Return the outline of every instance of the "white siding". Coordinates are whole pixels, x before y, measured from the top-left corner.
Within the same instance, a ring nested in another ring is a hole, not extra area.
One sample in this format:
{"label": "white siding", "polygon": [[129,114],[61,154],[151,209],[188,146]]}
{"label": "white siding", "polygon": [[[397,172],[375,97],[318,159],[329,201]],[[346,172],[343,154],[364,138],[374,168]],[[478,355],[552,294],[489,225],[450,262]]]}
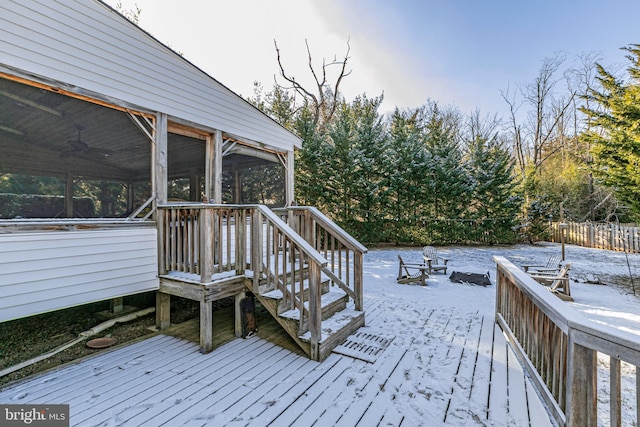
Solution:
{"label": "white siding", "polygon": [[20,234],[0,234],[0,322],[96,301],[158,289],[157,266],[157,233],[155,228],[129,228],[121,230],[49,232]]}
{"label": "white siding", "polygon": [[[170,116],[187,120],[284,150],[291,150],[300,144],[300,140],[240,97],[97,0],[22,0],[16,1],[2,0],[0,4],[0,63],[34,74],[92,91],[154,111],[166,113]],[[220,57],[221,65],[228,62]]]}

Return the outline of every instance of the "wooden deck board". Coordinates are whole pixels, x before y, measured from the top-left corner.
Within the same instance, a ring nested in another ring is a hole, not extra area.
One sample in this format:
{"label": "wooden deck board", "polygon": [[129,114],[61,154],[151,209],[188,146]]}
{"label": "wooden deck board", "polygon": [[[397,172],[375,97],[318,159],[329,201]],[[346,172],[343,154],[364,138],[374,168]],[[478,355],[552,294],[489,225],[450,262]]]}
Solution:
{"label": "wooden deck board", "polygon": [[523,425],[529,421],[529,411],[525,386],[525,378],[523,369],[510,346],[508,348],[507,358],[508,360],[508,377],[509,391],[508,389],[509,416],[513,423],[517,425]]}
{"label": "wooden deck board", "polygon": [[469,403],[477,357],[478,347],[483,320],[481,316],[480,318],[470,318],[468,324],[468,328],[461,343],[461,350],[459,362],[453,381],[452,388],[444,420],[456,419],[462,422],[468,418],[470,408]]}
{"label": "wooden deck board", "polygon": [[489,391],[489,419],[508,419],[508,396],[507,392],[508,388],[507,369],[507,343],[501,330],[497,324],[494,325],[493,346],[491,372],[491,379]]}
{"label": "wooden deck board", "polygon": [[[168,335],[160,334],[136,343],[107,351],[99,355],[0,390],[0,403],[25,403],[29,402],[70,403],[72,425],[173,426],[305,426],[436,425],[530,425],[552,425],[541,402],[519,366],[500,330],[491,317],[434,309],[421,314],[405,337],[395,337],[373,364],[334,353],[322,363],[311,361],[299,352],[293,352],[280,346],[283,334],[276,322],[258,319],[258,335],[243,340],[233,337],[233,310],[214,314],[216,348],[209,354],[199,353],[198,319],[171,327]],[[377,305],[378,301],[371,304],[373,317],[367,311],[367,326],[360,330],[383,335],[387,324],[394,318]],[[292,340],[287,345],[296,348]]]}
{"label": "wooden deck board", "polygon": [[553,425],[550,418],[550,415],[540,399],[534,386],[529,378],[525,379],[528,405],[529,409],[530,425],[537,427],[552,427]]}
{"label": "wooden deck board", "polygon": [[494,322],[485,316],[482,321],[482,327],[476,350],[476,357],[475,366],[469,399],[469,411],[468,416],[473,419],[486,421],[488,417],[488,400],[490,383],[486,379],[490,377],[491,367],[491,353],[493,345]]}

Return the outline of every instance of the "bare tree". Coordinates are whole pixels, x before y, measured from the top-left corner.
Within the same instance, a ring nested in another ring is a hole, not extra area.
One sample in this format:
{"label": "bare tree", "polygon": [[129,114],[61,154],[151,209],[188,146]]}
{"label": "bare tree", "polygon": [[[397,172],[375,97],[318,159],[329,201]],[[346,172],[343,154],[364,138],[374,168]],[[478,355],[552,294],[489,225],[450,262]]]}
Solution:
{"label": "bare tree", "polygon": [[[545,161],[563,147],[564,131],[567,125],[568,113],[574,104],[575,90],[569,90],[569,94],[559,98],[555,96],[554,89],[562,79],[557,77],[558,70],[564,61],[562,56],[544,59],[541,69],[532,83],[520,87],[521,104],[516,104],[515,95],[510,95],[508,90],[500,93],[510,108],[510,119],[513,135],[514,147],[518,168],[524,179],[533,184]],[[518,110],[524,103],[532,108],[528,113],[527,120],[524,126],[519,123]]]}
{"label": "bare tree", "polygon": [[[352,72],[347,70],[347,63],[349,58],[350,48],[349,39],[347,42],[347,50],[343,59],[339,61],[336,56],[332,61],[328,62],[323,58],[321,70],[316,70],[313,65],[311,52],[308,41],[305,38],[308,60],[308,66],[315,84],[315,88],[308,88],[304,86],[292,75],[288,74],[285,70],[281,60],[281,53],[276,40],[274,42],[277,55],[277,59],[280,71],[280,76],[290,85],[280,85],[276,78],[276,84],[286,90],[293,90],[303,97],[304,101],[310,105],[314,114],[314,121],[316,125],[321,125],[330,121],[335,112],[340,100],[340,85],[345,77],[346,77]],[[328,81],[328,68],[336,66],[340,68],[338,76],[333,84]]]}

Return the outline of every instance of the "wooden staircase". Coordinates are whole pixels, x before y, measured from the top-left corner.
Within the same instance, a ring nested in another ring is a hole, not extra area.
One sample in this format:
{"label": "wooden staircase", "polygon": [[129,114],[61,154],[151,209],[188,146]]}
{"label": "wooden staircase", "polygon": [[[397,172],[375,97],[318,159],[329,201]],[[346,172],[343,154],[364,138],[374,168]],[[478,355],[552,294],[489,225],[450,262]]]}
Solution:
{"label": "wooden staircase", "polygon": [[312,360],[322,361],[351,334],[364,324],[362,269],[363,255],[367,249],[313,207],[292,207],[285,209],[271,210],[262,205],[220,205],[192,203],[159,206],[160,288],[158,295],[156,324],[161,329],[169,326],[168,303],[169,294],[200,300],[201,352],[211,351],[211,302],[232,293],[238,302],[245,287],[249,290]]}
{"label": "wooden staircase", "polygon": [[[321,284],[321,296],[320,300],[322,328],[322,336],[318,344],[317,350],[312,350],[311,335],[309,331],[309,322],[304,320],[306,316],[300,316],[300,310],[292,307],[286,302],[292,300],[291,294],[286,296],[280,289],[269,290],[265,285],[256,296],[259,301],[308,356],[316,360],[321,361],[325,359],[335,347],[343,343],[346,338],[365,324],[364,312],[354,310],[353,305],[349,306],[349,295],[335,286],[330,285],[330,280],[326,279]],[[309,287],[304,285],[309,281],[303,281],[302,286],[308,302]],[[297,283],[294,288],[299,289],[301,284]],[[313,357],[316,352],[318,357]],[[307,306],[304,311],[308,311]]]}

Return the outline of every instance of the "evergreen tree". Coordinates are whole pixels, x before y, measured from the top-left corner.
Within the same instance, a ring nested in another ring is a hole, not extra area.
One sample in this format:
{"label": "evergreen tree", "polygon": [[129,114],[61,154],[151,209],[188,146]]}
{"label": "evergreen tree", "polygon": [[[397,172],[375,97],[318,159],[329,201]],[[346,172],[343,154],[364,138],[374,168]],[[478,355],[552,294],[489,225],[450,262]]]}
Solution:
{"label": "evergreen tree", "polygon": [[355,157],[352,151],[355,147],[356,136],[355,131],[355,121],[349,105],[342,103],[337,109],[333,120],[327,124],[327,139],[326,164],[329,172],[326,177],[327,195],[326,203],[330,211],[341,225],[347,226],[353,215],[354,206],[353,195],[353,189],[358,183],[356,172]]}
{"label": "evergreen tree", "polygon": [[421,125],[419,121],[420,109],[403,111],[396,109],[391,117],[389,135],[389,148],[387,152],[388,160],[383,181],[386,190],[383,195],[385,199],[386,216],[395,220],[394,238],[396,242],[404,240],[409,226],[415,225],[422,213],[421,207],[423,203],[425,192],[423,171],[427,166],[427,162]]}
{"label": "evergreen tree", "polygon": [[387,162],[386,153],[388,146],[387,131],[382,116],[377,112],[382,101],[382,96],[370,99],[363,95],[356,98],[351,105],[351,112],[355,120],[355,141],[351,153],[355,160],[356,174],[353,178],[355,184],[352,193],[356,218],[363,223],[359,228],[356,223],[352,224],[357,236],[367,241],[374,241],[380,238],[383,231],[383,212],[382,203],[383,185],[382,181]]}
{"label": "evergreen tree", "polygon": [[612,187],[618,199],[627,204],[631,211],[630,216],[640,220],[640,45],[635,44],[625,48],[629,53],[627,57],[632,63],[627,70],[631,80],[625,82],[611,74],[598,64],[597,67],[601,89],[591,89],[587,97],[602,109],[584,108],[581,110],[591,119],[594,126],[582,134],[583,138],[591,144],[594,161],[594,172],[597,178],[606,185]]}
{"label": "evergreen tree", "polygon": [[505,140],[500,140],[499,135],[495,130],[498,120],[491,120],[483,125],[477,112],[469,118],[471,131],[465,141],[467,162],[472,195],[467,215],[483,221],[483,227],[476,227],[476,232],[488,234],[490,241],[494,242],[515,240],[516,236],[514,230],[518,222],[518,216],[521,206],[521,198],[517,196],[516,190],[518,183],[515,176],[514,167],[514,160],[510,152],[506,148]]}
{"label": "evergreen tree", "polygon": [[328,162],[330,151],[324,139],[324,135],[317,129],[312,111],[305,106],[297,114],[294,124],[294,130],[303,140],[301,149],[296,152],[295,170],[296,180],[296,199],[298,204],[303,205],[315,206],[326,212],[326,201],[330,198],[326,184],[330,174],[330,170]]}
{"label": "evergreen tree", "polygon": [[468,207],[470,192],[470,183],[467,174],[467,168],[462,154],[459,131],[461,119],[458,112],[452,109],[447,111],[441,111],[436,103],[430,103],[424,111],[425,129],[425,143],[427,154],[427,161],[423,172],[428,184],[427,198],[430,202],[429,212],[434,218],[460,218]]}

